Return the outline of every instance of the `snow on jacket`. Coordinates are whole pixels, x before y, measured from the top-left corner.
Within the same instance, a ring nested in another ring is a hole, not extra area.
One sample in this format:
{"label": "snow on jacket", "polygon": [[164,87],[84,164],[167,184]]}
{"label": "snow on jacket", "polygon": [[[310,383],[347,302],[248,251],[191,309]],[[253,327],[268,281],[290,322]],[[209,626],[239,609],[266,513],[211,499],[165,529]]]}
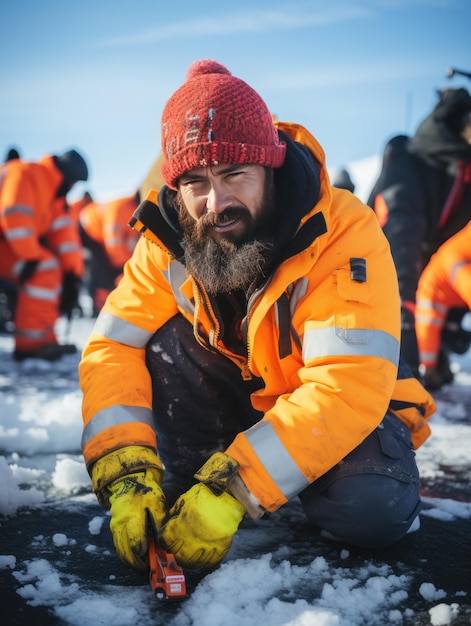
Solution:
{"label": "snow on jacket", "polygon": [[301,220],[295,235],[284,249],[284,255],[267,281],[251,295],[244,324],[248,356],[231,353],[221,340],[219,323],[211,299],[198,282],[185,272],[178,235],[158,201],[164,199],[165,186],[160,194],[151,192],[134,217],[133,226],[143,234],[125,268],[123,280],[109,297],[98,318],[79,367],[81,387],[84,393],[83,412],[84,422],[83,451],[88,470],[99,457],[127,445],[157,446],[153,429],[151,379],[145,364],[145,347],[154,332],[179,312],[193,325],[195,337],[203,346],[220,351],[239,366],[242,377],[259,376],[266,386],[251,396],[254,407],[264,412],[264,418],[252,428],[238,434],[226,452],[240,463],[240,474],[247,487],[265,509],[272,512],[330,469],[366,438],[381,423],[393,397],[398,398],[397,414],[408,423],[419,445],[430,433],[426,421],[434,409],[433,400],[414,378],[412,382],[413,402],[402,401],[403,380],[396,384],[399,348],[400,310],[397,279],[389,247],[373,212],[347,191],[335,189],[329,183],[323,151],[313,136],[297,124],[275,124],[293,140],[287,149],[296,153],[298,142],[306,145],[320,165],[320,193],[316,203]]}
{"label": "snow on jacket", "polygon": [[25,261],[46,259],[49,255],[45,252],[45,248],[53,252],[57,257],[64,273],[69,272],[81,277],[83,270],[83,259],[82,248],[77,228],[67,211],[65,199],[56,195],[63,180],[63,175],[56,165],[52,156],[47,156],[36,162],[28,162],[17,160],[7,162],[0,169],[0,239],[4,239],[19,259]]}

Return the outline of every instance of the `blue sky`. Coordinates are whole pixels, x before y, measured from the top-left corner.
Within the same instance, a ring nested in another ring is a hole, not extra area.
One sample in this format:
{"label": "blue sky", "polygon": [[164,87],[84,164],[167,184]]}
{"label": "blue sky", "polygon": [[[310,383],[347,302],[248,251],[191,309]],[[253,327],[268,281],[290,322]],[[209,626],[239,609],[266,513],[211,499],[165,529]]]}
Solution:
{"label": "blue sky", "polygon": [[99,201],[135,191],[160,149],[160,116],[167,98],[183,83],[190,62],[203,58],[214,58],[257,90],[280,120],[302,123],[319,139],[326,153],[328,167],[335,167],[379,153],[388,137],[398,132],[411,133],[435,104],[437,88],[471,86],[467,78],[446,78],[446,69],[451,66],[471,72],[471,0],[259,0],[240,0],[236,3],[216,1],[106,0],[17,0],[3,3],[0,12],[0,158],[14,144],[28,161],[75,147],[87,157],[91,175],[87,187]]}

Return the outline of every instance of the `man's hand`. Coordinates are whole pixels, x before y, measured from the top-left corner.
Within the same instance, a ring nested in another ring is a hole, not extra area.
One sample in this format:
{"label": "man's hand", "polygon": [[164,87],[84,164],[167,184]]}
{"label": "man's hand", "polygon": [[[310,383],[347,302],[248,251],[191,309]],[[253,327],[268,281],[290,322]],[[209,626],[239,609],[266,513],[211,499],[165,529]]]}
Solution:
{"label": "man's hand", "polygon": [[89,470],[94,490],[101,505],[111,510],[110,526],[117,553],[121,560],[136,569],[147,571],[147,561],[148,535],[151,531],[156,535],[160,529],[166,514],[165,498],[160,486],[163,474],[163,467],[154,449],[137,445],[122,447],[107,454],[96,460]]}
{"label": "man's hand", "polygon": [[155,534],[159,531],[166,514],[165,497],[159,485],[160,473],[151,468],[133,473],[120,478],[108,485],[108,489],[110,493],[109,502],[111,506],[111,519],[110,526],[116,551],[121,560],[137,570],[147,571],[148,536],[151,531]]}
{"label": "man's hand", "polygon": [[216,566],[224,557],[230,549],[233,538],[245,514],[245,509],[242,504],[226,491],[227,481],[237,473],[238,465],[234,459],[222,453],[217,453],[212,456],[195,476],[200,482],[178,498],[169,512],[169,517],[162,529],[159,538],[166,549],[174,554],[180,566],[192,568],[210,568]]}

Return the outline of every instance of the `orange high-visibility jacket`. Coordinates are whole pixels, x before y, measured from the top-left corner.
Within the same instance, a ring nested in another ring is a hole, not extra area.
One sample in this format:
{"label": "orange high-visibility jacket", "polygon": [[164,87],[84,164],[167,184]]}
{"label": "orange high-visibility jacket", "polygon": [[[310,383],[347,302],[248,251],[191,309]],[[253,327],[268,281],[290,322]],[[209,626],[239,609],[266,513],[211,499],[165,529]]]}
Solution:
{"label": "orange high-visibility jacket", "polygon": [[57,256],[63,272],[70,272],[77,276],[81,276],[83,272],[83,259],[82,248],[77,228],[66,209],[65,198],[56,198],[56,193],[63,179],[63,175],[54,163],[53,156],[47,156],[36,162],[26,162],[18,160],[9,161],[0,167],[0,238],[4,239],[18,259],[26,261],[33,260],[42,260],[48,257],[45,247]]}
{"label": "orange high-visibility jacket", "polygon": [[128,197],[123,197],[107,203],[90,202],[79,212],[79,220],[82,227],[89,237],[104,247],[112,266],[119,270],[130,257],[139,235],[128,226],[133,213],[137,206],[136,195]]}
{"label": "orange high-visibility jacket", "polygon": [[[314,137],[299,125],[276,123],[279,128],[309,148],[321,166],[321,188],[318,202],[302,220],[295,238],[297,251],[278,267],[267,284],[251,297],[245,322],[249,358],[230,353],[219,338],[219,325],[208,296],[187,273],[183,265],[171,255],[161,240],[138,220],[133,226],[143,231],[118,287],[112,292],[98,318],[79,367],[83,399],[84,429],[82,443],[87,468],[106,454],[127,445],[157,447],[153,428],[151,379],[145,364],[145,347],[154,332],[179,312],[193,325],[196,339],[204,345],[209,344],[239,365],[242,377],[255,375],[264,379],[265,387],[251,396],[254,407],[264,412],[263,420],[237,436],[226,452],[240,463],[240,477],[264,509],[272,512],[334,466],[367,437],[382,421],[396,387],[400,329],[400,306],[396,274],[389,247],[373,211],[348,191],[331,188],[326,170],[324,153]],[[420,411],[415,406],[405,418],[421,443],[429,434],[426,418],[435,410],[430,395],[416,381]],[[157,204],[157,192],[150,192],[147,202]]]}
{"label": "orange high-visibility jacket", "polygon": [[431,258],[423,272],[419,281],[417,295],[416,324],[416,331],[419,351],[420,363],[427,367],[433,367],[437,365],[441,344],[441,334],[448,312],[450,308],[471,308],[471,220],[463,229],[445,242]]}

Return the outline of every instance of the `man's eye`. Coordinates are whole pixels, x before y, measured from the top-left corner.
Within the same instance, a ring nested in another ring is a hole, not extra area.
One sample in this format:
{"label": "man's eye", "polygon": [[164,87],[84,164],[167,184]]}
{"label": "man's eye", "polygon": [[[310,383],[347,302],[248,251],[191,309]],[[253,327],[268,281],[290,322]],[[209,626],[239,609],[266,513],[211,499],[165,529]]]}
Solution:
{"label": "man's eye", "polygon": [[203,181],[199,179],[188,179],[183,182],[182,185],[186,187],[194,187],[198,185],[202,185],[204,181]]}

